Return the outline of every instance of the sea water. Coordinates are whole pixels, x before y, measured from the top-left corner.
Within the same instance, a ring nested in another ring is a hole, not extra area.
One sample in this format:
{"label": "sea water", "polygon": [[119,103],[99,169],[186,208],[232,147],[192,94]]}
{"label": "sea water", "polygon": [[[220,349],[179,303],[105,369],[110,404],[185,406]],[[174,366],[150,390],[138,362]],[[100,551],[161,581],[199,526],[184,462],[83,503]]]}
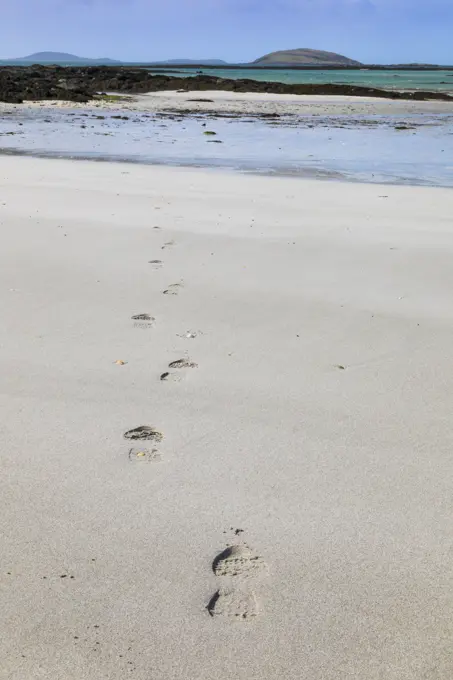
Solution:
{"label": "sea water", "polygon": [[[413,115],[404,117],[405,128],[400,130],[401,116],[356,116],[352,122],[349,116],[289,117],[277,124],[251,118],[231,119],[207,119],[201,115],[185,116],[120,111],[128,120],[118,120],[114,111],[61,110],[49,107],[34,109],[13,108],[11,115],[0,115],[0,152],[43,156],[219,168],[242,171],[357,181],[412,184],[453,187],[453,115]],[[203,133],[208,130],[216,134],[207,136]],[[101,112],[105,118],[97,118]]]}
{"label": "sea water", "polygon": [[[444,70],[434,71],[372,70],[363,69],[351,70],[305,70],[239,69],[211,69],[207,68],[197,69],[181,69],[176,69],[180,75],[191,76],[196,75],[200,70],[204,74],[220,78],[239,79],[249,79],[270,82],[280,82],[288,84],[338,84],[353,85],[395,90],[415,91],[419,90],[436,91],[442,91],[453,94],[453,71]],[[167,75],[177,75],[177,73],[169,71]]]}
{"label": "sea water", "polygon": [[[193,76],[201,73],[219,78],[234,79],[249,79],[270,82],[280,82],[288,84],[327,84],[331,83],[410,91],[422,90],[435,91],[443,91],[453,94],[453,70],[420,71],[395,69],[391,70],[378,69],[372,70],[365,68],[346,70],[342,69],[334,70],[315,70],[247,68],[237,69],[231,68],[227,69],[203,67],[198,69],[189,67],[183,68],[160,65],[156,65],[151,71],[157,69],[162,73],[172,76]],[[0,65],[31,66],[30,61],[0,61]],[[60,62],[61,66],[87,66],[76,62]],[[123,64],[125,68],[132,66],[146,67],[146,64],[136,63],[132,64]]]}

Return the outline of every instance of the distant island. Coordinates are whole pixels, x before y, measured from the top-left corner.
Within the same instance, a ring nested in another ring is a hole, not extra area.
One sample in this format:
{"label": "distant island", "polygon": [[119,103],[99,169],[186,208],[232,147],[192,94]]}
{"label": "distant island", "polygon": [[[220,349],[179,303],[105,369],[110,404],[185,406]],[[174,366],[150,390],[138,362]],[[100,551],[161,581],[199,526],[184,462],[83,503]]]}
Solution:
{"label": "distant island", "polygon": [[255,60],[252,64],[260,67],[267,66],[304,66],[333,66],[333,65],[362,67],[361,63],[339,54],[325,51],[302,48],[289,50],[272,52],[261,57]]}
{"label": "distant island", "polygon": [[67,63],[82,64],[93,64],[109,65],[107,64],[117,65],[122,62],[106,58],[94,58],[96,59],[81,57],[69,53],[59,52],[50,52],[39,52],[19,58],[13,59],[8,61],[15,62],[25,62],[51,64]]}
{"label": "distant island", "polygon": [[432,64],[409,63],[405,64],[364,64],[358,61],[337,53],[306,48],[275,51],[262,56],[251,62],[232,63],[219,59],[198,60],[185,58],[160,61],[138,62],[126,62],[105,57],[97,58],[82,57],[70,53],[51,51],[38,52],[19,58],[0,60],[1,65],[27,66],[31,64],[70,66],[117,66],[151,68],[156,67],[155,72],[168,72],[176,67],[195,69],[240,69],[246,71],[250,69],[267,69],[280,70],[284,69],[305,70],[365,69],[370,70],[430,70],[451,69],[451,66],[443,66]]}

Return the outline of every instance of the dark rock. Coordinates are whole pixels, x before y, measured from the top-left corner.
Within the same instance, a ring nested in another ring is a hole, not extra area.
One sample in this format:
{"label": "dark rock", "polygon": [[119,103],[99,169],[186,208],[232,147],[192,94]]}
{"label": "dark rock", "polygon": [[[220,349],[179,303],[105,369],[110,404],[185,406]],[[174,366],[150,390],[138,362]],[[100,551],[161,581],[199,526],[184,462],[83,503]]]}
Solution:
{"label": "dark rock", "polygon": [[[237,80],[219,78],[202,74],[191,77],[189,82],[187,78],[160,74],[152,74],[147,69],[113,66],[85,66],[69,67],[32,65],[34,66],[0,66],[0,101],[18,104],[26,100],[66,100],[85,103],[102,93],[109,92],[136,94],[159,91],[201,91],[218,90],[247,93],[249,92],[285,94],[316,95],[341,95],[363,97],[375,96],[391,99],[424,101],[429,100],[453,101],[453,97],[443,92],[418,91],[414,92],[401,92],[354,85],[338,84],[289,84],[277,82],[263,82],[245,78]],[[277,117],[278,114],[269,114],[268,117]]]}

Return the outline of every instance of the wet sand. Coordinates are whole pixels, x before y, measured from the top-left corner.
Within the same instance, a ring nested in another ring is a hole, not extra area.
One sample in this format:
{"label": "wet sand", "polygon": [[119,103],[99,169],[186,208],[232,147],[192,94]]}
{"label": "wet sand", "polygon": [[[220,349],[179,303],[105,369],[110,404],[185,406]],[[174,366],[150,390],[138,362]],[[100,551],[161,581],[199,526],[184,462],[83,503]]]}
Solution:
{"label": "wet sand", "polygon": [[453,573],[451,549],[452,272],[451,190],[319,182],[144,166],[15,158],[0,158],[0,260],[2,413],[1,480],[1,677],[6,679],[93,680],[139,679],[202,680],[227,676],[243,680],[450,680],[452,675]]}
{"label": "wet sand", "polygon": [[430,111],[431,103],[391,102],[384,100],[353,100],[345,98],[318,98],[236,95],[218,92],[200,101],[198,93],[161,94],[93,103],[77,107],[69,102],[62,104],[43,102],[0,108],[0,153],[63,158],[88,159],[193,167],[220,168],[239,171],[365,182],[453,187],[453,109],[446,107]]}
{"label": "wet sand", "polygon": [[358,97],[338,95],[305,95],[261,93],[240,93],[216,90],[212,91],[164,91],[138,95],[126,95],[111,93],[113,97],[107,98],[103,101],[94,100],[86,104],[66,101],[26,102],[21,105],[0,104],[0,111],[9,110],[13,107],[18,108],[54,107],[79,109],[94,108],[109,110],[116,110],[158,112],[166,111],[185,112],[211,112],[215,114],[238,114],[246,116],[267,114],[292,115],[334,115],[357,116],[374,114],[379,115],[453,114],[453,102],[443,101],[425,101],[393,100],[374,97]]}

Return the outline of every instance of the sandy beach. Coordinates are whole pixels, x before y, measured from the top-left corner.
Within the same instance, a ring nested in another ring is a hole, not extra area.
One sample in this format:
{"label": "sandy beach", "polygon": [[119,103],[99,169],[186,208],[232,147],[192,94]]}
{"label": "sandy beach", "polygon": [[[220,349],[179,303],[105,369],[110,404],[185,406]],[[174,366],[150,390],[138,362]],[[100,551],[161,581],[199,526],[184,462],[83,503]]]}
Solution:
{"label": "sandy beach", "polygon": [[[26,101],[19,108],[46,108],[50,106],[58,108],[116,110],[157,113],[170,111],[188,113],[238,114],[244,116],[278,114],[282,116],[289,115],[308,115],[312,116],[339,115],[346,116],[383,115],[453,114],[453,103],[446,101],[428,101],[392,100],[376,97],[360,97],[337,95],[307,95],[260,93],[241,93],[218,90],[196,91],[166,91],[129,95],[112,93],[112,100],[94,100],[88,104],[65,101]],[[10,110],[19,106],[0,103],[0,111]]]}
{"label": "sandy beach", "polygon": [[[328,95],[290,95],[266,93],[240,93],[220,91],[205,91],[171,92],[157,92],[133,97],[131,102],[125,102],[124,105],[139,110],[160,111],[169,109],[176,110],[207,111],[211,110],[224,113],[261,114],[278,113],[282,115],[365,115],[370,113],[382,115],[394,114],[398,115],[432,113],[453,113],[453,102],[431,101],[390,100],[373,97],[363,97]],[[212,101],[199,101],[207,98]]]}
{"label": "sandy beach", "polygon": [[206,680],[226,676],[240,680],[451,680],[453,668],[452,454],[452,192],[446,189],[349,184],[149,166],[6,157],[0,158],[0,295],[3,320],[0,329],[2,435],[1,458],[1,678],[61,680]]}

